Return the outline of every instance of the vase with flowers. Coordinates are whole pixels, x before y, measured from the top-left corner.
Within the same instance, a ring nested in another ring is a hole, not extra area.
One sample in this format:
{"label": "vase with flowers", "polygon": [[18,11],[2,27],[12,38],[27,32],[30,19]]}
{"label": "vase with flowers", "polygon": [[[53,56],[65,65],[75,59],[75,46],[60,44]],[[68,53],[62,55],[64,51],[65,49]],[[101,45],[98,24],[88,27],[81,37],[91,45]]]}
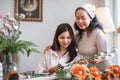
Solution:
{"label": "vase with flowers", "polygon": [[9,14],[7,12],[6,14],[0,15],[0,20],[1,20],[0,22],[3,24],[1,28],[0,26],[0,55],[2,52],[5,56],[5,58],[4,62],[6,66],[4,66],[4,71],[3,69],[4,76],[6,76],[8,72],[12,72],[10,70],[13,66],[10,65],[14,65],[12,60],[12,56],[15,54],[19,53],[19,52],[24,54],[24,53],[28,54],[26,55],[29,56],[31,52],[41,53],[35,48],[36,46],[33,42],[24,40],[20,40],[20,36],[22,32],[21,32],[20,28],[22,19],[26,18],[25,17],[25,15],[23,14],[17,14],[16,13],[15,18],[10,18]]}

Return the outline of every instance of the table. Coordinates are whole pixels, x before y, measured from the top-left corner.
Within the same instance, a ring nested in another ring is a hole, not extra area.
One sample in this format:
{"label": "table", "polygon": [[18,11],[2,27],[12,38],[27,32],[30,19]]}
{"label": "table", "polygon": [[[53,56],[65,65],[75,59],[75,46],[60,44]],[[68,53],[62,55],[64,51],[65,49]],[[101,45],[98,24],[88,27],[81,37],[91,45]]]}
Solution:
{"label": "table", "polygon": [[48,76],[50,75],[46,76],[43,76],[34,78],[24,79],[19,79],[22,80],[52,80],[56,79],[56,76],[52,75]]}

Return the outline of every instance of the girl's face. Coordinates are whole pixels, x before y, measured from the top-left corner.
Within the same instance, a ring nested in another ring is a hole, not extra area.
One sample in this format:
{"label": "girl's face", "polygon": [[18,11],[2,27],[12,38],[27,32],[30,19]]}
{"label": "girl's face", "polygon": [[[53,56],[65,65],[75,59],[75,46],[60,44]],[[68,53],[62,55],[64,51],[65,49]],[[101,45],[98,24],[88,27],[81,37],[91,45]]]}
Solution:
{"label": "girl's face", "polygon": [[76,20],[75,21],[77,25],[80,29],[84,30],[89,26],[91,19],[87,12],[84,10],[80,9],[76,11],[75,16]]}
{"label": "girl's face", "polygon": [[67,49],[68,47],[71,43],[72,38],[71,37],[68,31],[66,31],[64,32],[58,36],[58,41],[60,45],[60,48],[63,49]]}

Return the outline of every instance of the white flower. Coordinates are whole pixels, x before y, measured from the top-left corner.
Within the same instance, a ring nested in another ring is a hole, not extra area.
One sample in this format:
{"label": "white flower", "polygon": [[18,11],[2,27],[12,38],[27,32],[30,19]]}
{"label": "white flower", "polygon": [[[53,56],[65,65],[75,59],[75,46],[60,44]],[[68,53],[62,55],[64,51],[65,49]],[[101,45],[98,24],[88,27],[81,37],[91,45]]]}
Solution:
{"label": "white flower", "polygon": [[96,62],[98,59],[95,59]]}
{"label": "white flower", "polygon": [[16,31],[19,27],[17,25],[16,24],[15,26],[13,26]]}
{"label": "white flower", "polygon": [[11,21],[12,25],[17,25],[17,22],[15,18],[11,18]]}
{"label": "white flower", "polygon": [[104,56],[106,54],[104,52],[100,52],[100,56]]}
{"label": "white flower", "polygon": [[5,34],[6,32],[6,30],[5,29],[2,29],[1,28],[0,33]]}
{"label": "white flower", "polygon": [[87,70],[85,71],[89,71],[89,67],[88,69],[87,65],[83,64],[81,65]]}
{"label": "white flower", "polygon": [[25,15],[21,13],[20,16],[23,20],[25,17]]}
{"label": "white flower", "polygon": [[108,60],[110,59],[110,56],[106,56],[105,59]]}
{"label": "white flower", "polygon": [[112,53],[109,55],[113,58],[114,57],[114,53]]}
{"label": "white flower", "polygon": [[10,30],[12,30],[12,26],[10,24],[6,23],[5,22],[5,26]]}
{"label": "white flower", "polygon": [[69,78],[73,77],[72,76],[70,72],[68,72],[67,74],[66,72],[66,77]]}
{"label": "white flower", "polygon": [[98,56],[98,59],[102,59],[102,56]]}

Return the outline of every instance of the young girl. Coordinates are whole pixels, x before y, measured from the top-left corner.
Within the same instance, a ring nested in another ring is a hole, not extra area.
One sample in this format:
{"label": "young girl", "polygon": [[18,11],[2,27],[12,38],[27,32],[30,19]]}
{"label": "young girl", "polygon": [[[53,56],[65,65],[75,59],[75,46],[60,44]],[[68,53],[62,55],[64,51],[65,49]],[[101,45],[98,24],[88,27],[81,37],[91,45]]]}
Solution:
{"label": "young girl", "polygon": [[[67,23],[63,23],[61,24],[57,27],[54,37],[53,42],[53,43],[51,47],[47,52],[46,50],[46,53],[41,56],[41,59],[37,69],[35,72],[38,73],[49,73],[51,74],[58,71],[59,65],[64,66],[64,68],[63,69],[67,71],[69,71],[70,67],[70,64],[72,65],[73,62],[77,62],[78,59],[77,54],[76,47],[76,43],[74,38],[74,34],[72,29],[70,25]],[[68,64],[69,66],[67,66]]]}

